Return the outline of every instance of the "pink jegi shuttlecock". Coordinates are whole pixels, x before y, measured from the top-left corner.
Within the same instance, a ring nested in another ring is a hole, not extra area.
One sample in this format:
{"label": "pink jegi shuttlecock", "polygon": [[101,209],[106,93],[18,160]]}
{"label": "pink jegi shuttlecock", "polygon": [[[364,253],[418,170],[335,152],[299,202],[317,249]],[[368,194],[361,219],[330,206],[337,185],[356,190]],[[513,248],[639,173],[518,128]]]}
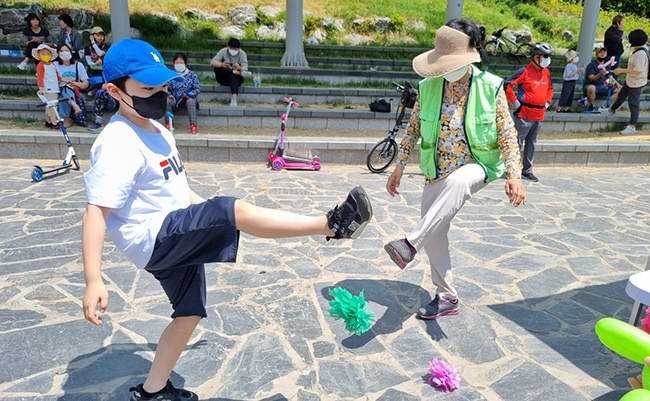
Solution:
{"label": "pink jegi shuttlecock", "polygon": [[429,374],[428,383],[446,392],[455,391],[460,385],[461,377],[454,367],[441,360],[434,358],[429,365]]}

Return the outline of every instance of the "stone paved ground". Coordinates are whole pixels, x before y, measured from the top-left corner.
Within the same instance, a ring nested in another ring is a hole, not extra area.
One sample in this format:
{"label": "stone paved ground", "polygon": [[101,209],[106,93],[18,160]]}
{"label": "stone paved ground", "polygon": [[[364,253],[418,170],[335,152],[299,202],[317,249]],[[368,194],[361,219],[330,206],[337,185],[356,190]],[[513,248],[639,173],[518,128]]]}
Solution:
{"label": "stone paved ground", "polygon": [[[373,201],[375,220],[357,241],[328,242],[321,238],[262,240],[243,235],[238,263],[208,266],[209,317],[203,321],[174,372],[172,382],[192,388],[208,401],[279,400],[316,401],[342,400],[403,401],[436,399],[453,401],[618,400],[627,389],[626,377],[638,373],[641,367],[616,356],[600,344],[592,330],[597,320],[608,315],[627,320],[632,303],[623,290],[628,277],[645,266],[650,238],[650,172],[648,168],[592,169],[537,169],[542,182],[528,185],[529,204],[515,209],[506,203],[501,182],[493,183],[468,202],[454,222],[450,237],[462,309],[460,315],[426,323],[413,317],[420,303],[430,300],[427,258],[422,254],[402,273],[380,249],[385,241],[399,237],[416,222],[422,178],[412,166],[402,181],[402,198],[392,199],[384,191],[386,175],[372,175],[360,166],[325,165],[321,172],[273,171],[260,165],[188,164],[191,185],[202,195],[229,194],[261,205],[317,214],[330,209],[355,184],[363,184]],[[81,172],[73,172],[37,183],[29,181],[31,160],[10,160],[0,172],[0,400],[67,401],[128,400],[128,387],[143,381],[159,336],[171,311],[155,280],[136,269],[110,245],[105,248],[104,274],[111,296],[105,324],[97,329],[82,319],[80,300],[84,290],[80,252],[80,221],[85,202]],[[327,316],[329,287],[341,286],[356,294],[362,289],[378,319],[371,331],[359,336],[347,334],[342,323]],[[436,356],[458,367],[464,381],[455,393],[440,393],[424,382],[429,361]]]}

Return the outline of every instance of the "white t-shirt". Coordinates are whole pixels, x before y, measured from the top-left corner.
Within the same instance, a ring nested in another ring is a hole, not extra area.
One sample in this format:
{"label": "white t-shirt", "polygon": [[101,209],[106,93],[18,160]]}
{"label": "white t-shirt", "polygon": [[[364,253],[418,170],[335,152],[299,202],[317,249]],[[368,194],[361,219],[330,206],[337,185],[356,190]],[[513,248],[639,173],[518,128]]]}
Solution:
{"label": "white t-shirt", "polygon": [[[77,62],[78,67],[75,67],[75,64],[67,65],[60,64],[59,62],[54,62],[57,71],[62,79],[70,78],[74,81],[78,80],[79,81],[87,80],[88,76],[86,71],[84,67],[81,63]],[[77,72],[78,71],[79,76],[77,79]]]}
{"label": "white t-shirt", "polygon": [[146,266],[152,254],[156,237],[167,214],[190,205],[189,189],[183,164],[172,134],[163,126],[152,120],[159,133],[151,133],[138,128],[119,114],[115,114],[96,139],[92,147],[90,156],[91,168],[84,175],[88,203],[112,209],[106,220],[108,234],[116,245],[137,267],[142,268]]}
{"label": "white t-shirt", "polygon": [[632,53],[628,61],[628,69],[636,71],[640,71],[644,73],[640,76],[634,77],[629,74],[626,75],[626,83],[629,88],[637,88],[645,86],[647,83],[647,78],[649,65],[647,53],[647,47],[643,46],[642,50]]}

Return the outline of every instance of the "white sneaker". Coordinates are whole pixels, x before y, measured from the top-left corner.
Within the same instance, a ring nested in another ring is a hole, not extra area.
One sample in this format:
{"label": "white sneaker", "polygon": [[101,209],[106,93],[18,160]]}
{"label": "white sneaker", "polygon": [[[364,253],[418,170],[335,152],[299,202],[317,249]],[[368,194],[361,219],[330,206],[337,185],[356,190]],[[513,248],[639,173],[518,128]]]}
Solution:
{"label": "white sneaker", "polygon": [[28,69],[27,63],[25,63],[24,61],[20,63],[17,67],[19,69],[24,71]]}
{"label": "white sneaker", "polygon": [[238,106],[237,99],[233,99],[235,98],[231,99],[230,106],[232,107],[236,107]]}
{"label": "white sneaker", "polygon": [[611,116],[615,113],[608,108],[610,107],[599,107],[598,109],[599,113],[604,115],[607,116]]}
{"label": "white sneaker", "polygon": [[636,133],[636,128],[632,126],[628,125],[625,129],[620,132],[621,135],[632,135]]}

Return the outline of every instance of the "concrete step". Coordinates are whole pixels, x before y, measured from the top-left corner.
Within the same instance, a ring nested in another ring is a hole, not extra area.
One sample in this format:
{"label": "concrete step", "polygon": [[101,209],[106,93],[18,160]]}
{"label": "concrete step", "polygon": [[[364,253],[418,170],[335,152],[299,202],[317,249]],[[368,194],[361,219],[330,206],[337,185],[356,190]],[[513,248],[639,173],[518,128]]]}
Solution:
{"label": "concrete step", "polygon": [[[344,109],[315,109],[304,107],[293,110],[287,123],[288,128],[362,130],[376,130],[380,132],[390,129],[394,123],[394,113],[377,113],[366,110]],[[198,112],[200,126],[234,127],[236,126],[258,128],[279,126],[280,117],[284,112],[284,107],[249,107],[242,101],[241,106],[236,108],[225,106],[203,104]],[[615,131],[629,121],[629,114],[623,111],[613,116],[585,113],[564,113],[546,112],[543,130],[550,132],[580,131],[584,132],[607,131]],[[4,100],[0,102],[0,118],[19,118],[39,120],[43,119],[44,111],[39,102]],[[189,125],[185,112],[181,110],[176,117],[175,124],[180,127]],[[640,124],[650,124],[650,114],[643,113],[638,120]],[[92,113],[92,105],[87,103],[88,111]]]}
{"label": "concrete step", "polygon": [[[365,105],[379,98],[394,99],[395,104],[399,103],[400,93],[390,88],[384,90],[378,89],[295,87],[263,86],[259,87],[242,86],[240,96],[241,102],[274,104],[282,102],[283,97],[294,97],[299,103],[310,104],[329,103],[350,104],[361,104]],[[201,84],[201,100],[205,102],[227,102],[230,98],[229,88],[212,84]],[[36,88],[36,78],[23,76],[0,76],[0,91],[9,89],[31,87]],[[641,110],[650,110],[650,94],[641,94]],[[582,96],[580,87],[577,87],[574,99],[576,103]],[[554,102],[559,101],[561,84],[553,96]],[[404,79],[397,79],[394,81],[403,83]],[[410,81],[414,84],[418,81]]]}
{"label": "concrete step", "polygon": [[[650,166],[650,142],[598,142],[578,141],[538,141],[535,159],[536,166],[567,166],[611,167]],[[177,146],[184,161],[193,162],[214,162],[251,163],[264,169],[267,164],[269,152],[273,149],[275,138],[239,136],[231,130],[225,135],[203,135],[175,134]],[[286,154],[303,157],[319,156],[324,170],[330,164],[365,165],[367,153],[381,137],[375,138],[297,138],[289,139],[286,144]],[[0,158],[9,158],[32,159],[36,165],[44,160],[63,160],[68,150],[60,131],[41,131],[23,130],[16,132],[12,130],[0,129]],[[77,154],[82,161],[82,170],[87,169],[90,148],[97,134],[82,132],[69,132],[69,136]],[[416,151],[410,160],[414,164],[419,163],[419,156]]]}

